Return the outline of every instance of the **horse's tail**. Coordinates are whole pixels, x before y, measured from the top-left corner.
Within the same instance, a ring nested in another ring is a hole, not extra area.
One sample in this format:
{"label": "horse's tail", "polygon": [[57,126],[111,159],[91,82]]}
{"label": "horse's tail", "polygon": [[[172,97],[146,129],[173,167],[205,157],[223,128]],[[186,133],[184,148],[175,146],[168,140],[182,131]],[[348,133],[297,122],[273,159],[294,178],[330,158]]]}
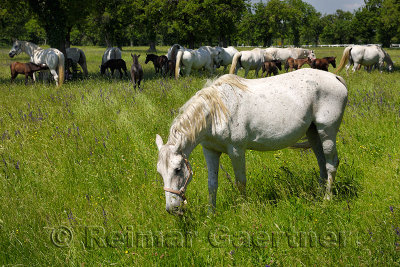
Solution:
{"label": "horse's tail", "polygon": [[[232,64],[230,69],[229,74],[234,74],[234,72],[235,72],[238,61],[240,61],[241,55],[242,57],[242,52],[236,52],[232,60]],[[240,62],[239,63],[240,65]]]}
{"label": "horse's tail", "polygon": [[84,72],[85,77],[86,76],[88,75],[87,64],[86,57],[83,51],[81,49],[80,51],[80,55],[79,62],[82,63],[81,65]]}
{"label": "horse's tail", "polygon": [[350,54],[352,47],[350,46],[344,49],[343,53],[339,66],[337,68],[335,73],[337,73],[342,70],[344,66],[347,62],[350,56]]}
{"label": "horse's tail", "polygon": [[179,75],[179,73],[180,65],[184,50],[180,50],[177,52],[176,59],[175,74],[175,78],[178,79]]}
{"label": "horse's tail", "polygon": [[65,60],[64,55],[61,51],[60,53],[57,53],[59,61],[58,64],[58,68],[59,82],[59,86],[61,86],[62,85],[64,81],[65,67]]}

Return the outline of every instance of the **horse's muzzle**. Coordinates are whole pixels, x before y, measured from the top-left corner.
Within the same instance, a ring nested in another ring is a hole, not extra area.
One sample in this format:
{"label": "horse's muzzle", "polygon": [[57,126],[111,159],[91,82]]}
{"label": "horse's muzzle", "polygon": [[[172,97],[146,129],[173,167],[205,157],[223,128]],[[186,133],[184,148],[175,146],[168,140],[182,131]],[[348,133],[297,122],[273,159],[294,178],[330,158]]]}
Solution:
{"label": "horse's muzzle", "polygon": [[14,52],[9,52],[9,57],[13,58],[14,57],[16,53]]}

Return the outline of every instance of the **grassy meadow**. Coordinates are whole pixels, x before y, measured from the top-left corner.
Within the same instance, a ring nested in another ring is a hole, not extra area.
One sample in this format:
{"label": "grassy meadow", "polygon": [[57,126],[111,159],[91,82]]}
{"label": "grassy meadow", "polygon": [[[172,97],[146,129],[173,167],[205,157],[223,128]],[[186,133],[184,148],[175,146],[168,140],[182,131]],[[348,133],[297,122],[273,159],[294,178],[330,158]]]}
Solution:
{"label": "grassy meadow", "polygon": [[[184,216],[171,216],[165,210],[163,183],[156,170],[157,152],[155,137],[158,132],[166,141],[170,125],[178,110],[212,76],[194,71],[191,76],[175,80],[155,75],[152,63],[144,64],[146,47],[124,47],[122,53],[129,70],[132,63],[130,53],[139,53],[145,75],[142,91],[135,91],[129,78],[100,77],[99,67],[105,47],[82,47],[87,57],[89,77],[66,82],[62,87],[56,89],[55,84],[40,83],[24,85],[24,78],[20,74],[14,84],[10,84],[10,61],[28,62],[28,55],[21,54],[12,59],[7,56],[11,46],[0,48],[0,265],[43,266],[113,266],[117,265],[142,266],[238,266],[349,265],[400,266],[400,50],[387,50],[397,67],[393,73],[362,70],[354,74],[341,73],[348,85],[349,99],[337,141],[340,162],[335,183],[333,201],[323,202],[318,193],[318,165],[311,150],[285,150],[268,152],[248,151],[246,155],[248,195],[244,200],[233,185],[234,175],[228,156],[222,155],[216,215],[208,215],[207,169],[200,145],[189,156],[195,175],[187,190],[188,210]],[[338,64],[343,48],[317,48],[316,57],[336,55]],[[169,47],[158,47],[158,54],[165,54]],[[223,75],[222,67],[216,74]],[[253,70],[248,78],[254,78]]]}

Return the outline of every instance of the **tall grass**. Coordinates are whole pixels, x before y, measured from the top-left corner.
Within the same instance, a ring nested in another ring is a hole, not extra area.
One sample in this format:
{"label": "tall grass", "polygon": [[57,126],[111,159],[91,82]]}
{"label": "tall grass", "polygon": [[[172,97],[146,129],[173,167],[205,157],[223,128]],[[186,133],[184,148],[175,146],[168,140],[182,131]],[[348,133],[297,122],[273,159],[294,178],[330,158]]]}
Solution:
{"label": "tall grass", "polygon": [[[347,75],[342,72],[349,88],[349,100],[337,142],[340,160],[334,191],[334,200],[330,202],[321,201],[318,196],[318,166],[313,152],[287,149],[264,153],[247,151],[248,196],[244,200],[233,185],[234,176],[229,158],[222,155],[216,215],[207,214],[207,168],[199,145],[189,157],[195,174],[187,192],[189,203],[186,216],[175,217],[165,213],[165,201],[162,182],[156,171],[157,150],[154,137],[158,133],[166,140],[170,125],[178,110],[212,76],[195,72],[189,77],[182,77],[177,81],[155,75],[153,66],[144,64],[146,47],[124,47],[123,58],[131,65],[130,53],[139,53],[145,76],[142,91],[135,91],[129,79],[101,77],[98,73],[104,47],[85,47],[90,77],[67,82],[59,89],[53,84],[24,85],[22,76],[13,84],[9,83],[10,73],[8,65],[12,61],[26,62],[30,59],[24,54],[10,60],[7,54],[9,48],[0,49],[0,265],[15,265],[55,266],[64,265],[191,265],[195,266],[272,265],[400,265],[400,150],[400,72],[386,73],[361,71]],[[342,49],[320,48],[315,51],[318,57],[335,55],[340,58]],[[388,50],[395,64],[400,62],[399,50]],[[167,47],[160,47],[159,54],[167,52]]]}

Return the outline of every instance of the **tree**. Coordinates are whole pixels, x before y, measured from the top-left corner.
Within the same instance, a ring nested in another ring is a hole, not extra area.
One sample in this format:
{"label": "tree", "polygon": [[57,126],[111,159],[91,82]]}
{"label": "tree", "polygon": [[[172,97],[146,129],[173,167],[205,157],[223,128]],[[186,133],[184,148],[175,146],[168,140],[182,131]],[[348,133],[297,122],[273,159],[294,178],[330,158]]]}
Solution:
{"label": "tree", "polygon": [[399,35],[400,11],[400,5],[399,1],[395,0],[384,0],[382,4],[380,15],[378,21],[378,38],[384,47],[390,47],[391,42],[394,37]]}
{"label": "tree", "polygon": [[34,13],[37,15],[39,23],[42,25],[46,33],[48,40],[50,46],[58,49],[65,54],[66,44],[68,45],[69,35],[73,25],[84,19],[87,11],[91,5],[93,1],[67,0],[28,0],[29,5]]}

